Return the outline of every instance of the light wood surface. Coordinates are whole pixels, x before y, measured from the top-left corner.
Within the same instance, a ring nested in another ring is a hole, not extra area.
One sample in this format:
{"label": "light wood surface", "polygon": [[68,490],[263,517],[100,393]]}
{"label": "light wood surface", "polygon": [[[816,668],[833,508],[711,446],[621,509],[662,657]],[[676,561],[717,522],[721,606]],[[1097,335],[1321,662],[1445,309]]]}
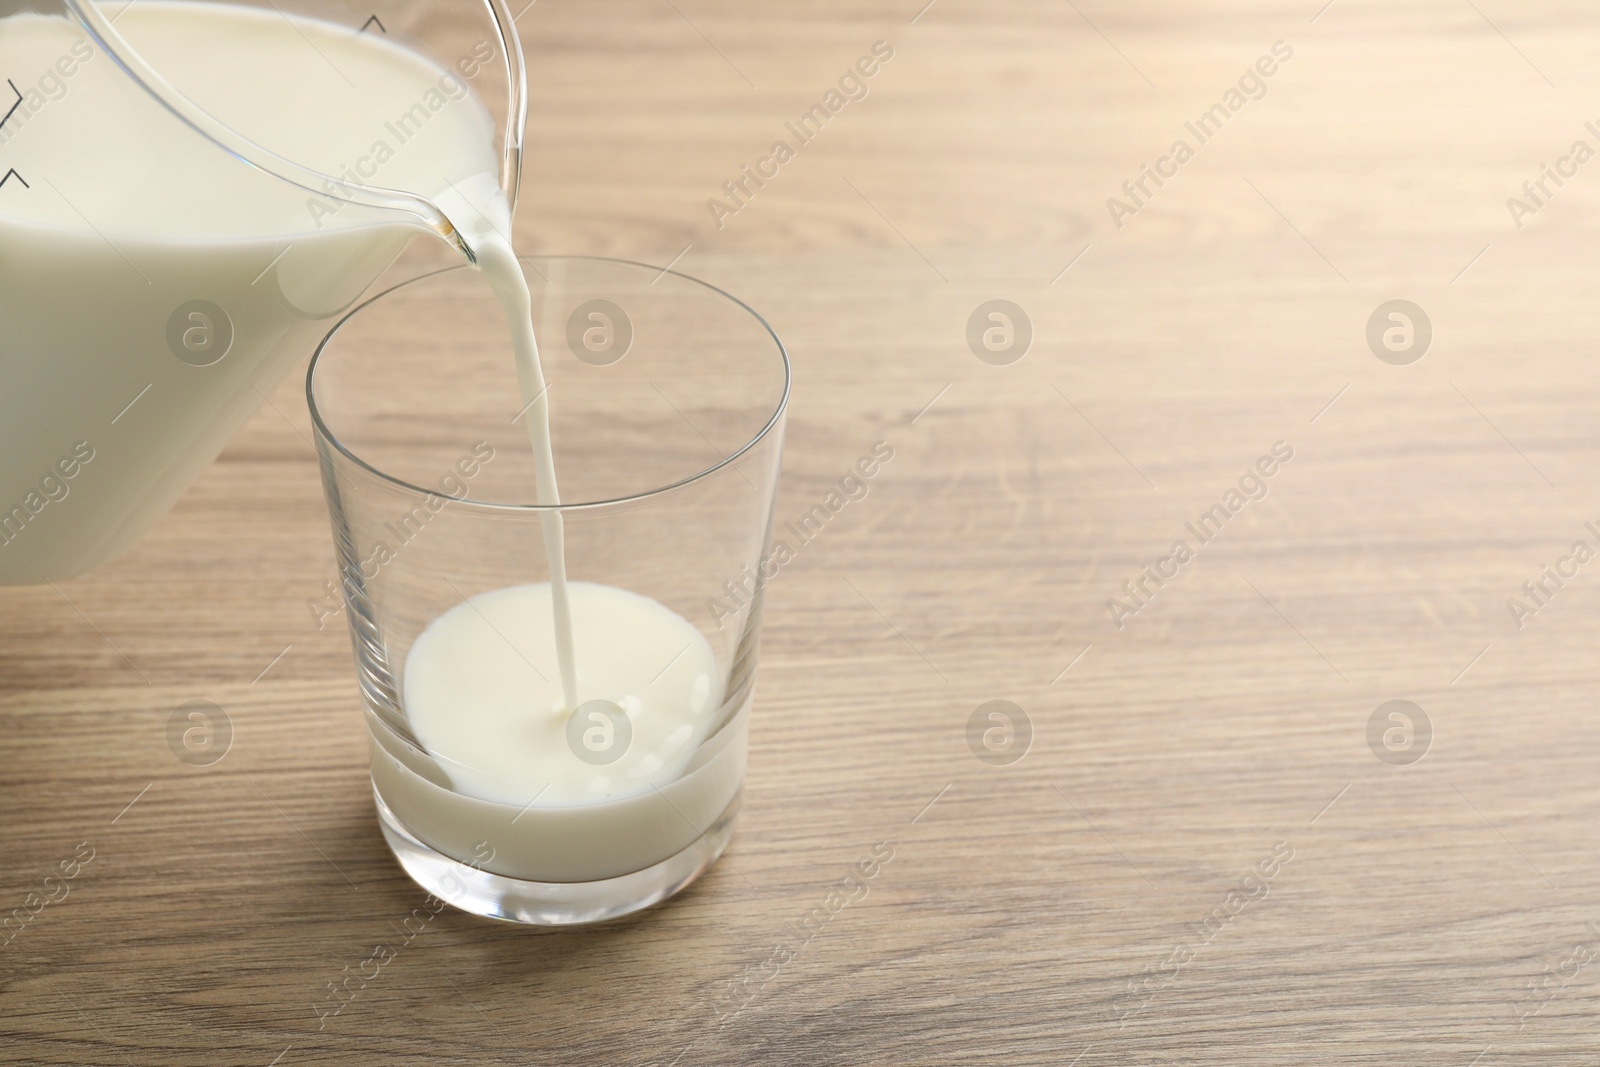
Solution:
{"label": "light wood surface", "polygon": [[[0,954],[0,1062],[23,1064],[1079,1064],[1589,1064],[1600,1055],[1600,903],[1595,562],[1517,627],[1505,603],[1600,521],[1594,352],[1600,161],[1580,169],[1519,231],[1505,202],[1600,119],[1600,21],[1576,2],[1225,0],[1038,0],[907,3],[541,0],[521,17],[534,92],[519,239],[524,251],[671,260],[759,307],[792,349],[796,375],[779,518],[800,514],[880,438],[896,457],[771,586],[745,808],[727,858],[671,904],[595,930],[516,930],[445,910],[321,1030],[315,1007],[422,903],[378,837],[347,634],[313,618],[333,561],[297,372],[134,553],[78,581],[0,594],[0,910],[10,911],[86,841],[95,858]],[[721,231],[704,204],[881,39],[894,60]],[[1119,230],[1105,204],[1281,39],[1294,57]],[[1120,630],[1105,606],[1281,440],[1294,458]],[[232,750],[211,768],[184,766],[166,745],[169,714],[187,700],[215,701],[234,723]],[[992,367],[967,350],[967,317],[992,298],[1024,307],[1036,336],[1020,363]],[[1400,297],[1426,309],[1435,337],[1419,363],[1393,367],[1367,349],[1368,315]],[[990,767],[967,747],[968,716],[994,698],[1025,708],[1035,736],[1019,763]],[[1423,707],[1434,734],[1422,761],[1394,767],[1368,747],[1368,717],[1394,698]],[[880,842],[894,858],[807,942],[795,929]],[[776,946],[799,954],[773,973]]]}

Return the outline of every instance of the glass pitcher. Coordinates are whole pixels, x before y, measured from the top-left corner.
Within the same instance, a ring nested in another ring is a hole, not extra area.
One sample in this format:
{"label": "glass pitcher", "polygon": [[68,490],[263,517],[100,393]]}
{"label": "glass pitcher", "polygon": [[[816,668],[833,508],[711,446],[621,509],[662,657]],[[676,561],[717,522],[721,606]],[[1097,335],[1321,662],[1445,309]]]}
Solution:
{"label": "glass pitcher", "polygon": [[264,399],[265,395],[420,233],[431,233],[472,257],[457,221],[509,231],[521,167],[526,81],[513,17],[503,0],[365,0],[359,9],[328,2],[199,0],[0,0],[0,585],[68,579],[109,559],[138,540]]}

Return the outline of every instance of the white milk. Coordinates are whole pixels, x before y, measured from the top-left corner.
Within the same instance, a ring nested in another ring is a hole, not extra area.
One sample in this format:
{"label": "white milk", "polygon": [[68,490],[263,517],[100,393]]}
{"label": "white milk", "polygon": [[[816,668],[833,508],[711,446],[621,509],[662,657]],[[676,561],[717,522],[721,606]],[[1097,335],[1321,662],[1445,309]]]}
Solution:
{"label": "white milk", "polygon": [[[16,170],[0,193],[0,585],[63,579],[102,563],[138,539],[258,405],[284,371],[308,353],[336,316],[362,294],[419,229],[411,218],[317,197],[245,165],[174,120],[65,18],[22,13],[0,21],[0,70],[25,96],[0,131],[0,175]],[[179,89],[255,141],[310,168],[433,196],[452,186],[486,201],[497,187],[493,121],[464,80],[495,54],[481,47],[448,72],[372,34],[263,9],[140,0],[119,15],[116,28]],[[0,115],[14,102],[9,86],[0,86]]]}
{"label": "white milk", "polygon": [[707,641],[691,623],[651,598],[608,586],[576,581],[569,587],[578,658],[579,713],[597,696],[624,710],[631,735],[625,746],[603,720],[578,716],[575,731],[552,665],[556,654],[551,585],[542,583],[483,592],[433,620],[413,644],[406,661],[402,688],[407,719],[426,756],[401,741],[380,724],[373,725],[372,771],[381,799],[412,834],[436,850],[491,873],[540,882],[581,882],[621,877],[668,859],[696,843],[734,805],[744,777],[749,703],[724,717],[724,673]]}
{"label": "white milk", "polygon": [[[697,747],[679,776],[660,775],[649,791],[604,802],[577,805],[511,804],[485,800],[459,790],[438,761],[403,743],[379,723],[372,728],[371,762],[374,784],[383,802],[411,834],[433,849],[461,862],[460,877],[471,878],[471,867],[519,879],[559,883],[586,882],[621,877],[665,861],[700,841],[732,806],[744,781],[749,700]],[[486,846],[493,858],[483,861]]]}
{"label": "white milk", "polygon": [[[527,429],[536,460],[536,503],[548,507],[560,505],[550,430],[549,397],[532,323],[531,294],[509,238],[510,221],[503,197],[495,190],[497,212],[480,208],[472,214],[448,215],[458,226],[465,224],[479,265],[501,304],[512,337]],[[574,636],[566,572],[564,542],[564,520],[560,512],[550,511],[540,515],[545,551],[551,575],[555,645],[566,710],[577,708]],[[504,232],[497,232],[490,219],[503,218]],[[456,201],[452,196],[443,202],[448,213]],[[472,243],[473,230],[478,230],[481,240]]]}
{"label": "white milk", "polygon": [[479,798],[520,808],[537,798],[543,806],[568,806],[601,802],[651,792],[651,782],[677,778],[714,722],[723,694],[721,675],[709,643],[693,625],[653,599],[609,586],[580,582],[570,585],[571,622],[579,640],[578,679],[582,699],[599,698],[613,702],[627,714],[622,735],[606,719],[580,715],[576,731],[569,735],[570,712],[556,669],[551,585],[544,583],[500,589],[476,596],[432,621],[410,649],[404,672],[405,713],[414,733],[459,790]]}

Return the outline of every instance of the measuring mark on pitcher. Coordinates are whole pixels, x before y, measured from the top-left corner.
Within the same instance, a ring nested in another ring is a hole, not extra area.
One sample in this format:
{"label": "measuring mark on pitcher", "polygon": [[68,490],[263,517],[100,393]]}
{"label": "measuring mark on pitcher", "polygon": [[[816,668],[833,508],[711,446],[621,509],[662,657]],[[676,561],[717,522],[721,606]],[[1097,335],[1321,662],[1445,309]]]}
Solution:
{"label": "measuring mark on pitcher", "polygon": [[28,182],[13,168],[6,173],[4,177],[0,177],[0,186],[4,186],[10,178],[15,177],[26,188],[31,188]]}
{"label": "measuring mark on pitcher", "polygon": [[110,421],[113,425],[134,406],[153,385],[153,382],[146,385],[120,413]]}
{"label": "measuring mark on pitcher", "polygon": [[7,78],[7,83],[16,95],[16,101],[5,114],[4,118],[0,118],[0,127],[3,127],[23,102],[23,96],[17,88],[12,80]]}
{"label": "measuring mark on pitcher", "polygon": [[386,29],[375,13],[366,22],[358,33],[364,33],[367,28],[376,23],[381,32],[386,35]]}

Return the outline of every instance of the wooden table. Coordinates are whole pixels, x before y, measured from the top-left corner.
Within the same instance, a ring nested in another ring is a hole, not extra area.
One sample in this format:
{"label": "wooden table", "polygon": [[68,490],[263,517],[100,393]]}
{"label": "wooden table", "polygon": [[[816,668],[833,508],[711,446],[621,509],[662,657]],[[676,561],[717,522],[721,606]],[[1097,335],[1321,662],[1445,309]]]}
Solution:
{"label": "wooden table", "polygon": [[[1600,1057],[1600,908],[1597,564],[1561,563],[1577,540],[1600,546],[1594,353],[1599,163],[1579,168],[1518,220],[1506,203],[1600,118],[1600,26],[1585,5],[1494,1],[1234,0],[1204,6],[1083,0],[735,3],[730,0],[544,0],[523,15],[534,95],[520,234],[524,249],[673,261],[760,307],[792,348],[796,378],[779,518],[803,513],[877,440],[896,457],[771,586],[745,811],[728,857],[672,904],[594,930],[518,930],[444,910],[407,944],[399,924],[422,901],[377,834],[349,646],[342,625],[315,623],[333,561],[297,372],[135,552],[82,580],[0,592],[0,906],[17,908],[63,860],[79,869],[69,889],[0,951],[0,1062],[23,1064],[1080,1064],[1588,1064]],[[882,39],[894,59],[719,230],[706,203]],[[175,760],[165,733],[174,708],[197,698],[224,707],[235,731],[227,758],[202,769]],[[1401,298],[1425,310],[1433,339],[1420,361],[1380,361],[1365,336],[1375,308]],[[969,349],[968,319],[990,299],[1022,307],[1034,336],[1019,362]],[[969,718],[991,699],[1019,705],[1032,729],[993,750],[969,745]],[[403,947],[340,1015],[319,1021],[317,1005],[381,943]],[[1254,98],[1229,111],[1226,92],[1281,40],[1292,50]],[[874,850],[893,858],[837,912],[828,894]],[[1279,441],[1293,456],[1233,499],[1228,494]],[[1228,520],[1203,546],[1187,526],[1216,504]],[[1546,564],[1578,575],[1530,598]],[[1170,175],[1130,200],[1142,163]],[[1409,737],[1380,705],[1413,701]],[[1222,103],[1204,144],[1184,127]],[[1127,594],[1147,564],[1177,575]],[[1181,137],[1194,157],[1160,162]]]}

